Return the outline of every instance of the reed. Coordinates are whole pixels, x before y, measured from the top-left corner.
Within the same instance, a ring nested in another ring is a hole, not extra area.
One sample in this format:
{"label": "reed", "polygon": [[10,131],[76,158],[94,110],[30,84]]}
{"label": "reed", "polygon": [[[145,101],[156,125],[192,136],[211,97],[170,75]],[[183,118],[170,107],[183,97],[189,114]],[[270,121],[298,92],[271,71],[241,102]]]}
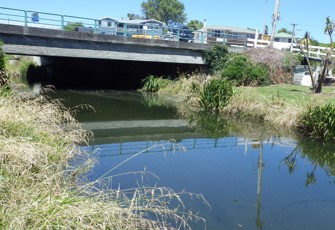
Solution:
{"label": "reed", "polygon": [[[172,225],[178,228],[190,229],[189,220],[204,220],[183,206],[182,199],[184,195],[194,196],[193,194],[184,192],[178,193],[169,188],[149,187],[141,186],[123,191],[117,188],[108,188],[107,183],[113,178],[109,177],[100,178],[96,181],[87,182],[82,175],[94,166],[94,162],[89,154],[85,153],[77,146],[87,144],[92,135],[88,132],[81,129],[81,125],[74,119],[70,111],[57,100],[51,101],[42,96],[29,99],[17,97],[8,93],[7,96],[0,97],[0,229],[154,229],[160,227],[168,227]],[[83,163],[75,167],[68,163],[76,159],[82,159]],[[170,206],[175,202],[178,206]],[[201,199],[201,195],[196,195]]]}

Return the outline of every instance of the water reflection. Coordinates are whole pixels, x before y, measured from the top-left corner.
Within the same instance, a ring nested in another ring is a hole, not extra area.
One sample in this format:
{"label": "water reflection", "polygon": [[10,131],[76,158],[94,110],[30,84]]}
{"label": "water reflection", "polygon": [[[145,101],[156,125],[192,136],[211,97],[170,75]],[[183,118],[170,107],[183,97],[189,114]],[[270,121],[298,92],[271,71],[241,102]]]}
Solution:
{"label": "water reflection", "polygon": [[[145,169],[159,176],[160,180],[143,180],[148,185],[172,187],[175,191],[186,190],[204,195],[211,205],[211,210],[193,200],[186,200],[185,204],[192,207],[193,211],[200,211],[200,215],[207,219],[207,229],[331,229],[335,224],[333,213],[335,198],[334,178],[335,174],[335,144],[325,144],[298,138],[292,133],[257,123],[224,118],[205,114],[194,114],[190,117],[178,117],[176,109],[154,97],[148,96],[140,96],[136,93],[126,94],[123,98],[122,94],[90,93],[82,92],[79,98],[69,97],[78,104],[83,104],[82,98],[89,98],[90,103],[98,112],[94,114],[87,113],[80,117],[84,126],[93,130],[95,138],[91,146],[85,148],[89,151],[99,150],[97,157],[99,164],[95,167],[90,179],[98,178],[120,162],[141,151],[149,149],[142,154],[116,170],[113,173],[134,172]],[[112,185],[128,188],[137,185],[137,178],[121,177],[114,180]],[[176,150],[170,140],[187,149],[183,151]],[[203,229],[202,225],[193,224],[194,229]],[[162,144],[166,148],[148,148]]]}

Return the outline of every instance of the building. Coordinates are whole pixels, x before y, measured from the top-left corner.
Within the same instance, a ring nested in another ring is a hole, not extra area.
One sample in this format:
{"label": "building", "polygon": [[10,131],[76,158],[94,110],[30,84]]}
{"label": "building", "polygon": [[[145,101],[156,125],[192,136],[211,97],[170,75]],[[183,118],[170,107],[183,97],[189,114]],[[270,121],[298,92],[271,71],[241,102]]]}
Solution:
{"label": "building", "polygon": [[154,19],[144,20],[140,19],[132,20],[117,20],[107,17],[101,18],[98,22],[98,33],[104,34],[117,35],[132,37],[155,38],[160,38],[163,34],[163,28],[165,27],[165,23],[159,21]]}
{"label": "building", "polygon": [[207,26],[207,27],[202,29],[202,30],[206,35],[205,41],[206,39],[207,43],[215,43],[220,42],[224,43],[228,45],[232,44],[237,45],[245,46],[248,38],[255,39],[256,34],[256,30],[250,29],[246,29],[238,27],[226,26]]}
{"label": "building", "polygon": [[292,34],[289,34],[287,33],[282,32],[280,33],[275,34],[274,39],[275,42],[290,43],[294,42],[291,40],[293,40],[292,38]]}

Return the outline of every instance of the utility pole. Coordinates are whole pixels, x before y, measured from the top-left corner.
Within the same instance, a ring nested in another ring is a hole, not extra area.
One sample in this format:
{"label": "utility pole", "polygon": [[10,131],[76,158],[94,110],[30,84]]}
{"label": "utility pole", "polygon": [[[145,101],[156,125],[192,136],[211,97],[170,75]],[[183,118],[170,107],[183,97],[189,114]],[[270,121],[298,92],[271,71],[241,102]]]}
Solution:
{"label": "utility pole", "polygon": [[276,0],[274,13],[273,16],[272,29],[272,33],[270,43],[270,47],[273,48],[274,37],[276,32],[276,26],[277,22],[280,18],[279,8],[280,0]]}
{"label": "utility pole", "polygon": [[292,30],[292,34],[291,43],[294,43],[295,38],[296,40],[295,33],[295,28],[297,24],[293,23],[290,24],[293,26]]}

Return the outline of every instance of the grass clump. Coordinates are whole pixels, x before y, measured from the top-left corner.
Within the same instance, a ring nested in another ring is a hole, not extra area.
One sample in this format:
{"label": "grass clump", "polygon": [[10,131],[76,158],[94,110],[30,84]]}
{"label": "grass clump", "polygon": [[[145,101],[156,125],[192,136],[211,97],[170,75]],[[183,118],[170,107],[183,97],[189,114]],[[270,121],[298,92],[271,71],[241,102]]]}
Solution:
{"label": "grass clump", "polygon": [[211,80],[205,83],[203,88],[200,92],[200,102],[203,109],[207,111],[217,111],[221,110],[225,107],[226,107],[232,97],[234,96],[235,92],[234,92],[232,84],[228,81],[221,79],[211,79]]}
{"label": "grass clump", "polygon": [[328,104],[317,106],[308,106],[307,110],[301,115],[300,120],[299,127],[303,134],[309,136],[316,138],[319,138],[325,141],[330,141],[335,139],[335,104],[331,103],[326,103]]}
{"label": "grass clump", "polygon": [[[87,182],[81,175],[94,165],[94,161],[77,146],[87,144],[91,136],[89,132],[82,130],[80,125],[73,117],[70,111],[57,101],[51,101],[40,95],[31,99],[21,98],[11,95],[0,97],[0,229],[154,229],[160,227],[166,227],[173,223],[179,228],[189,229],[188,221],[202,219],[183,208],[182,196],[188,194],[184,192],[178,193],[168,188],[148,187],[140,186],[136,188],[127,190],[113,189],[104,186],[112,177],[102,178],[96,181]],[[77,166],[72,166],[69,162],[79,158],[83,163]],[[177,204],[177,208],[171,208],[172,203]]]}
{"label": "grass clump", "polygon": [[143,80],[143,86],[141,90],[145,92],[157,92],[161,89],[165,87],[172,82],[172,80],[161,77],[156,76],[152,75],[151,75],[147,77]]}

